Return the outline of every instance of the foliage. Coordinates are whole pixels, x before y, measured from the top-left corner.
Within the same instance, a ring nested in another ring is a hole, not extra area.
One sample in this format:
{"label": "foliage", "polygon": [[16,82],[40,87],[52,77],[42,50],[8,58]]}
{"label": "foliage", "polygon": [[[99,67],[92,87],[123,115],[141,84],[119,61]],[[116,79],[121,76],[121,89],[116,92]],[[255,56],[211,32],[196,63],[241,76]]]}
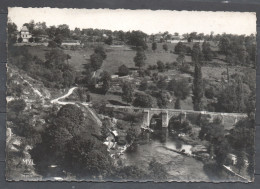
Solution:
{"label": "foliage", "polygon": [[181,109],[180,98],[177,98],[174,105],[174,109]]}
{"label": "foliage", "polygon": [[140,31],[132,31],[132,32],[128,34],[127,39],[127,44],[137,47],[140,47],[145,50],[146,48],[147,50],[147,45],[145,41],[146,34]]}
{"label": "foliage", "polygon": [[9,102],[8,101],[7,107],[9,111],[12,111],[17,113],[21,112],[25,109],[26,105],[26,103],[23,99],[19,99],[17,100],[13,100]]}
{"label": "foliage", "polygon": [[202,55],[199,44],[197,43],[195,43],[192,50],[192,61],[194,62],[195,66],[193,84],[193,96],[192,98],[194,106],[194,110],[198,111],[202,110],[202,105],[203,89],[203,83],[202,78],[201,65]]}
{"label": "foliage", "polygon": [[184,78],[179,80],[172,79],[168,84],[168,90],[174,92],[174,95],[178,98],[183,99],[181,100],[185,100],[190,93],[190,87],[189,83],[187,79]]}
{"label": "foliage", "polygon": [[168,103],[169,103],[169,101],[171,97],[169,93],[165,91],[162,91],[158,92],[158,93],[156,97],[157,99],[157,103],[160,108],[166,108]]}
{"label": "foliage", "polygon": [[18,43],[19,43],[23,42],[23,38],[19,37],[18,39]]}
{"label": "foliage", "polygon": [[222,90],[219,94],[217,98],[216,111],[233,112],[247,112],[247,104],[249,104],[249,98],[250,91],[245,84],[244,85],[240,77],[236,78],[235,79],[235,80],[224,86]]}
{"label": "foliage", "polygon": [[161,61],[157,61],[157,68],[159,72],[164,72],[165,68],[165,64]]}
{"label": "foliage", "polygon": [[110,45],[112,45],[113,41],[113,40],[112,36],[110,36],[105,40],[105,44]]}
{"label": "foliage", "polygon": [[63,106],[62,106],[57,115],[59,117],[69,118],[74,123],[77,125],[83,124],[82,123],[84,119],[84,116],[82,111],[81,110],[81,109],[74,105],[68,104]]}
{"label": "foliage", "polygon": [[94,49],[94,53],[97,54],[99,54],[102,58],[104,61],[107,57],[105,50],[103,46],[98,46]]}
{"label": "foliage", "polygon": [[118,74],[121,76],[125,76],[129,74],[129,68],[127,66],[123,65],[121,65],[118,69]]}
{"label": "foliage", "polygon": [[153,100],[151,96],[147,94],[140,93],[136,93],[136,97],[133,103],[134,106],[137,107],[149,108],[153,107]]}
{"label": "foliage", "polygon": [[122,100],[126,101],[127,103],[131,103],[133,101],[134,97],[134,88],[131,83],[127,82],[124,82],[122,88]]}
{"label": "foliage", "polygon": [[152,44],[152,49],[154,52],[157,48],[157,44],[158,43],[154,42]]}
{"label": "foliage", "polygon": [[163,46],[162,46],[166,53],[167,50],[168,52],[168,45],[167,44],[163,44]]}
{"label": "foliage", "polygon": [[186,134],[191,132],[192,128],[190,125],[191,124],[187,121],[183,121],[182,115],[179,115],[178,117],[170,119],[168,129],[174,131],[178,133],[186,133]]}
{"label": "foliage", "polygon": [[226,138],[225,139],[225,134],[224,127],[219,119],[216,119],[211,123],[207,121],[200,122],[202,123],[202,127],[200,133],[199,132],[199,137],[201,140],[205,140],[209,141],[214,148],[215,159],[218,166],[221,167],[224,163],[225,162],[230,149],[230,146]]}
{"label": "foliage", "polygon": [[185,61],[185,57],[184,53],[180,53],[177,58],[176,61],[182,65],[183,65]]}
{"label": "foliage", "polygon": [[167,87],[167,82],[165,77],[161,76],[158,78],[158,80],[156,84],[157,88],[161,90],[161,91],[166,89]]}
{"label": "foliage", "polygon": [[213,53],[211,49],[210,44],[209,42],[204,41],[202,45],[202,51],[204,58],[204,60],[209,61],[211,61],[213,57]]}
{"label": "foliage", "polygon": [[139,69],[145,65],[146,56],[144,50],[142,48],[138,48],[136,54],[136,56],[134,58],[135,66],[138,67],[139,67]]}
{"label": "foliage", "polygon": [[48,42],[48,47],[52,48],[56,48],[57,47],[57,43],[56,42],[51,40],[51,41]]}
{"label": "foliage", "polygon": [[126,141],[130,144],[134,142],[134,141],[137,137],[137,133],[136,129],[135,129],[132,127],[128,129],[126,133]]}
{"label": "foliage", "polygon": [[174,53],[181,54],[185,54],[186,52],[186,47],[187,49],[186,44],[185,46],[182,42],[178,42],[175,47],[174,51],[176,52]]}
{"label": "foliage", "polygon": [[30,44],[31,43],[34,42],[34,38],[32,37],[30,38],[29,39]]}
{"label": "foliage", "polygon": [[102,75],[101,79],[103,83],[102,88],[103,95],[104,94],[106,94],[110,87],[111,83],[111,75],[106,71],[105,70],[102,74]]}
{"label": "foliage", "polygon": [[140,84],[139,89],[139,90],[143,91],[147,90],[148,86],[148,81],[145,79],[143,79]]}
{"label": "foliage", "polygon": [[103,62],[103,58],[102,55],[99,54],[99,53],[95,53],[91,55],[90,58],[90,64],[94,71],[97,71],[101,67]]}

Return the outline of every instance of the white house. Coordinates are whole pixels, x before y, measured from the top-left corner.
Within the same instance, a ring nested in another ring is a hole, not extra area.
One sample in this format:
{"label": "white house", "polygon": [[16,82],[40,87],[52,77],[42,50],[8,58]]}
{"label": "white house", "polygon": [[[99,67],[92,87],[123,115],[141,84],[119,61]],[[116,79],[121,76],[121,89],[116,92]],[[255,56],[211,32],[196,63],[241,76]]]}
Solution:
{"label": "white house", "polygon": [[29,42],[29,38],[33,37],[32,36],[29,32],[28,28],[25,26],[23,26],[20,32],[17,37],[17,39],[22,38],[22,42],[28,43]]}

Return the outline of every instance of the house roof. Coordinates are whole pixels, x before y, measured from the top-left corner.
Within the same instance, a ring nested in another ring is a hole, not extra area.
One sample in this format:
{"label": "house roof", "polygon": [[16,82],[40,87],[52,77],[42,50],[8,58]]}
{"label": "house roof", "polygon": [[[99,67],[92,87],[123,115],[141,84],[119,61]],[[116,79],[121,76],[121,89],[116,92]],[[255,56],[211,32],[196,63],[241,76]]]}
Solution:
{"label": "house roof", "polygon": [[25,26],[23,26],[21,30],[21,31],[25,32],[29,31],[27,27]]}

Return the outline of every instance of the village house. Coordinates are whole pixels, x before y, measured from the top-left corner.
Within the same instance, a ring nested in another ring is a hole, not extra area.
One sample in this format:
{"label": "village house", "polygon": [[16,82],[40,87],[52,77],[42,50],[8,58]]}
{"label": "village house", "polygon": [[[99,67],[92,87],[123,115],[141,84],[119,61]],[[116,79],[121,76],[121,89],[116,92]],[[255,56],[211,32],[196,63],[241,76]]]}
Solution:
{"label": "village house", "polygon": [[29,32],[28,28],[25,26],[23,26],[21,30],[18,34],[17,37],[19,43],[19,38],[23,39],[21,41],[21,42],[28,43],[30,38],[33,36],[29,33]]}

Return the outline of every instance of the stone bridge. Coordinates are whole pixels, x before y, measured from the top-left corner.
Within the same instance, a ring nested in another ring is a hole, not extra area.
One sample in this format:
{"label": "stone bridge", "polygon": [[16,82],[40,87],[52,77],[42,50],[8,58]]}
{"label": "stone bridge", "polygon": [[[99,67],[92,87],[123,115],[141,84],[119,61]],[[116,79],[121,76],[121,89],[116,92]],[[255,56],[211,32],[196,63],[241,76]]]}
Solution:
{"label": "stone bridge", "polygon": [[175,117],[180,116],[181,120],[182,121],[187,120],[191,122],[192,123],[196,123],[198,119],[204,116],[212,122],[215,118],[219,118],[222,122],[222,123],[225,127],[225,129],[230,129],[241,119],[247,117],[247,114],[239,113],[223,113],[217,112],[197,111],[189,110],[169,109],[147,108],[140,108],[128,106],[107,105],[106,107],[114,108],[119,109],[125,111],[131,110],[141,112],[144,114],[143,127],[149,127],[152,119],[154,115],[161,115],[162,122],[162,126],[163,128],[167,128],[169,124],[170,119]]}

